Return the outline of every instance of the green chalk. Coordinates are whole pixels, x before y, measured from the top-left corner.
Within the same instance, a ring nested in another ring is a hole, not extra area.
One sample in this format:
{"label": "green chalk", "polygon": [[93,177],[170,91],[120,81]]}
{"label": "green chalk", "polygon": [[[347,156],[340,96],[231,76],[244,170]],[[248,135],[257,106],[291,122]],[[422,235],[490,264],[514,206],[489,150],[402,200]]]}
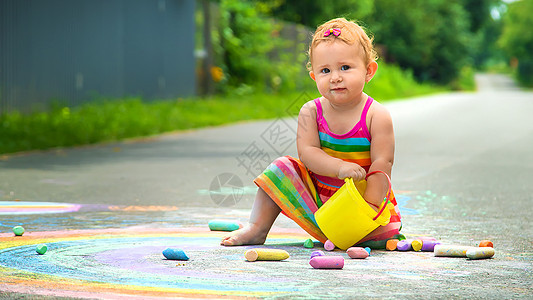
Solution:
{"label": "green chalk", "polygon": [[47,245],[45,244],[38,244],[36,248],[36,252],[41,255],[45,254],[47,251]]}
{"label": "green chalk", "polygon": [[17,236],[22,236],[24,234],[25,230],[22,226],[17,226],[13,227],[13,233]]}
{"label": "green chalk", "polygon": [[303,244],[304,247],[307,248],[313,248],[314,246],[314,244],[312,240],[311,239],[307,239]]}
{"label": "green chalk", "polygon": [[217,220],[213,220],[209,221],[208,225],[211,231],[233,231],[239,229],[243,227],[241,223],[237,221]]}

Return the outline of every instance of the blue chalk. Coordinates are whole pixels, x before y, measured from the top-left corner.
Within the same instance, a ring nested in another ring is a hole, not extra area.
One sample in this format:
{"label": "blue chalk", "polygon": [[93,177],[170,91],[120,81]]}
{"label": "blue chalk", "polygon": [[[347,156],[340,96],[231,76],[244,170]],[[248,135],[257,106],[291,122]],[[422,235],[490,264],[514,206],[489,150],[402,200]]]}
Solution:
{"label": "blue chalk", "polygon": [[371,248],[370,247],[365,247],[364,249],[368,252],[369,256],[371,252]]}
{"label": "blue chalk", "polygon": [[164,257],[170,260],[189,260],[189,258],[182,249],[172,248],[166,248],[162,253]]}

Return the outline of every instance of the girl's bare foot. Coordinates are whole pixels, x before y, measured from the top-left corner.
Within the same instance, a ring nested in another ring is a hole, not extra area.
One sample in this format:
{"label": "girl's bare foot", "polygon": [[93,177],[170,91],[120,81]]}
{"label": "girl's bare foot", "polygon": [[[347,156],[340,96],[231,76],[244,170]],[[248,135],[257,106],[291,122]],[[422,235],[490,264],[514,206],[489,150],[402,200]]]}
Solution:
{"label": "girl's bare foot", "polygon": [[252,245],[259,245],[264,244],[267,236],[268,232],[264,232],[252,225],[253,226],[247,226],[243,228],[237,230],[233,232],[229,235],[223,238],[220,244],[226,246]]}

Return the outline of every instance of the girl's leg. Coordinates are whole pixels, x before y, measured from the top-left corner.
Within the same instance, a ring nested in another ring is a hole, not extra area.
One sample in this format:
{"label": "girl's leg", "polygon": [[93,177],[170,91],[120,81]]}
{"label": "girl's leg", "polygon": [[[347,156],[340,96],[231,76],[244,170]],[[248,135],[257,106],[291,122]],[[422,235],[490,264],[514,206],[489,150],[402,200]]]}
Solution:
{"label": "girl's leg", "polygon": [[260,188],[259,188],[253,205],[248,225],[240,229],[233,232],[229,235],[223,238],[220,244],[226,246],[249,245],[255,245],[264,244],[268,233],[272,225],[281,211],[277,204]]}

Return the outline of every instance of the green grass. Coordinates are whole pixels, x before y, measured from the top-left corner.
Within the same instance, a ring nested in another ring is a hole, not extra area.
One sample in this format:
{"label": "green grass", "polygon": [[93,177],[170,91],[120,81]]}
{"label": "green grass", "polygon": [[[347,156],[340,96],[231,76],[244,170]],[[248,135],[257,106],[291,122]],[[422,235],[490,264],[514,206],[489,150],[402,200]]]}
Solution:
{"label": "green grass", "polygon": [[[47,112],[37,112],[29,114],[23,114],[16,112],[0,115],[0,153],[6,153],[58,147],[65,147],[121,140],[128,138],[155,135],[165,132],[213,126],[245,120],[269,119],[297,114],[302,104],[320,94],[314,91],[283,94],[258,94],[238,96],[217,96],[203,99],[199,98],[144,102],[138,98],[99,100],[73,108],[63,107],[56,107]],[[402,71],[397,67],[381,64],[377,75],[366,88],[366,92],[379,101],[383,101],[445,91],[444,87],[416,83],[409,72]]]}

